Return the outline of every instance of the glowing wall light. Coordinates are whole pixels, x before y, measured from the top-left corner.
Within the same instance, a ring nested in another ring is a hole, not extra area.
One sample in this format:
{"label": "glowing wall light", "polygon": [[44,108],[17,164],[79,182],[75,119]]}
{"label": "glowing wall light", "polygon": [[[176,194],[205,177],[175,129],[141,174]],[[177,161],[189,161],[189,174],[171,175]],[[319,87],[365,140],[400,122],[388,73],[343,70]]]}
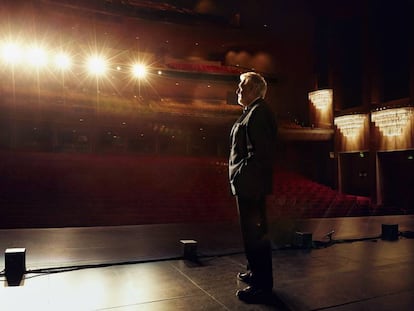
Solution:
{"label": "glowing wall light", "polygon": [[332,107],[333,91],[332,89],[322,89],[324,90],[319,90],[311,92],[307,95],[309,99],[315,107],[316,109],[323,110]]}
{"label": "glowing wall light", "polygon": [[334,123],[345,137],[354,137],[360,134],[361,131],[364,125],[364,123],[366,119],[366,115],[362,114],[355,114],[351,115],[347,115],[334,118]]}
{"label": "glowing wall light", "polygon": [[409,123],[411,119],[414,109],[413,107],[401,107],[403,108],[384,109],[372,112],[371,117],[372,121],[380,130],[384,136],[397,136],[401,135]]}

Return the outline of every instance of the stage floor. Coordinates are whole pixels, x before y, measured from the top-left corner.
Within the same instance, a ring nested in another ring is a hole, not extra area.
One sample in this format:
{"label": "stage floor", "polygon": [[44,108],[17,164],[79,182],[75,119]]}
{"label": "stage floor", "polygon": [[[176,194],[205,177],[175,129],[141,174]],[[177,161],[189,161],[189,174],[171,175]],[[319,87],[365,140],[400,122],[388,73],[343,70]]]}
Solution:
{"label": "stage floor", "polygon": [[[3,273],[0,294],[0,310],[204,310],[334,310],[338,311],[373,310],[412,310],[414,303],[414,239],[402,236],[394,242],[381,240],[381,224],[398,224],[401,232],[414,231],[414,216],[374,216],[362,217],[311,219],[296,222],[295,226],[300,231],[312,233],[314,241],[327,241],[325,234],[334,229],[333,244],[326,247],[307,249],[297,249],[274,242],[273,262],[275,286],[273,299],[266,305],[248,305],[238,300],[234,291],[245,286],[236,280],[236,274],[245,268],[238,225],[234,223],[145,225],[135,226],[77,228],[17,229],[0,230],[0,245],[2,250],[23,246],[26,250],[26,272],[19,286],[9,286]],[[183,259],[182,239],[195,239],[198,243],[198,263]],[[4,268],[4,250],[1,255],[0,269]]]}

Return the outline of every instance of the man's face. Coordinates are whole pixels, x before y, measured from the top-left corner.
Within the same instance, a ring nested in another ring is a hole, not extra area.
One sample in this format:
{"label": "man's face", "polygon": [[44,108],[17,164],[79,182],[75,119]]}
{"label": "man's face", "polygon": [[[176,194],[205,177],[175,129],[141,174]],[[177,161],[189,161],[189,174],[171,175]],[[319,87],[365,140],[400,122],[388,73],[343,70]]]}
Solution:
{"label": "man's face", "polygon": [[244,80],[239,83],[238,88],[235,93],[238,95],[238,104],[244,107],[250,104],[255,98],[252,86],[248,81],[249,80]]}

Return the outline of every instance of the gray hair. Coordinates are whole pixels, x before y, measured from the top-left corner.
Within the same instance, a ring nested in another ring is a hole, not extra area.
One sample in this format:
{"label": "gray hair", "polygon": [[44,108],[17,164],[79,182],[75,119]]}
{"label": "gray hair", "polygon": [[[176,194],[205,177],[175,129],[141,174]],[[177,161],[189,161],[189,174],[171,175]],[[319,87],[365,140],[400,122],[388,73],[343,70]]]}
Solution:
{"label": "gray hair", "polygon": [[251,84],[252,84],[253,88],[258,96],[260,96],[263,98],[265,97],[267,90],[267,83],[263,76],[255,72],[245,72],[247,73],[242,73],[240,76],[240,81],[245,81]]}

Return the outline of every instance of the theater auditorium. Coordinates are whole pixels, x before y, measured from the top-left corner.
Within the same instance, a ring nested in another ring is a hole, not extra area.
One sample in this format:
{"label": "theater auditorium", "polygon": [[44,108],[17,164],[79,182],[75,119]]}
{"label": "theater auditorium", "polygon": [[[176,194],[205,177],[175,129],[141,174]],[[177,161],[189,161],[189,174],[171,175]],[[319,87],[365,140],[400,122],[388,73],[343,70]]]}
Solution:
{"label": "theater auditorium", "polygon": [[[0,310],[315,310],[412,310],[414,303],[414,190],[414,4],[408,0],[383,1],[229,0],[3,0],[0,9]],[[268,83],[266,99],[278,123],[272,194],[266,198],[268,233],[272,249],[274,286],[271,299],[262,303],[248,304],[236,298],[235,291],[245,286],[236,276],[246,265],[235,198],[231,194],[228,177],[229,134],[233,124],[242,113],[236,93],[242,72],[258,71]]]}

